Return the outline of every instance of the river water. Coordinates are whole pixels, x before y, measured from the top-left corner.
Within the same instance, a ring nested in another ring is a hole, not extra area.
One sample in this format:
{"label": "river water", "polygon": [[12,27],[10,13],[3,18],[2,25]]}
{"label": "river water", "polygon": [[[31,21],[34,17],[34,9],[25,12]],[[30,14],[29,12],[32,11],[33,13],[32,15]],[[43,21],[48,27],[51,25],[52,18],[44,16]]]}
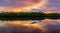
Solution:
{"label": "river water", "polygon": [[[14,21],[0,21],[0,24],[2,22],[4,23],[4,22],[21,22],[21,24],[30,24],[33,23],[34,24],[42,25],[47,30],[48,33],[60,33],[60,19],[52,20],[51,19],[45,19],[45,20],[18,20],[16,21],[14,20]],[[1,25],[1,24],[0,25]]]}
{"label": "river water", "polygon": [[[58,24],[56,23],[60,24],[60,19],[53,20],[49,19],[44,19],[46,20],[18,20],[6,21],[1,21],[0,19],[0,22],[21,22],[21,24],[32,24],[30,23],[41,25],[52,24]],[[34,22],[36,23],[33,23]]]}

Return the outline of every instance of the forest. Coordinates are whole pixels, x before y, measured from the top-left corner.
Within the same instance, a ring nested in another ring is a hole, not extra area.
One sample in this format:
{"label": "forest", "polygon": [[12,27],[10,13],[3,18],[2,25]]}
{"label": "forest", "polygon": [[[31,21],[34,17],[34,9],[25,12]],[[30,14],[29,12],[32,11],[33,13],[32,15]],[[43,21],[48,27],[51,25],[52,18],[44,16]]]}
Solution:
{"label": "forest", "polygon": [[51,19],[60,19],[60,13],[52,13],[46,14],[42,12],[16,12],[18,13],[10,12],[4,12],[0,13],[0,20],[42,20],[46,18]]}

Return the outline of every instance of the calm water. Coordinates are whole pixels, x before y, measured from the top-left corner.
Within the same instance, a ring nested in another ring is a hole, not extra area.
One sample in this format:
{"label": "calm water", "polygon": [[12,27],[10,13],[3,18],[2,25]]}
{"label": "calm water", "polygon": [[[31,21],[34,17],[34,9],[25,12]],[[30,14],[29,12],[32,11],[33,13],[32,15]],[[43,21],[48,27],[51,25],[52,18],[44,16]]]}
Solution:
{"label": "calm water", "polygon": [[34,22],[36,22],[34,24],[42,25],[53,24],[60,24],[60,19],[53,20],[47,19],[43,20],[22,20],[18,21],[20,20],[16,21],[0,21],[1,22],[21,22],[21,24],[30,24]]}
{"label": "calm water", "polygon": [[[60,33],[60,19],[54,20],[46,19],[44,20],[26,20],[14,21],[0,21],[0,23],[3,22],[3,23],[6,22],[21,22],[21,24],[30,24],[34,22],[37,22],[33,24],[36,24],[41,25],[46,29],[48,33]],[[0,25],[1,27],[1,23]]]}

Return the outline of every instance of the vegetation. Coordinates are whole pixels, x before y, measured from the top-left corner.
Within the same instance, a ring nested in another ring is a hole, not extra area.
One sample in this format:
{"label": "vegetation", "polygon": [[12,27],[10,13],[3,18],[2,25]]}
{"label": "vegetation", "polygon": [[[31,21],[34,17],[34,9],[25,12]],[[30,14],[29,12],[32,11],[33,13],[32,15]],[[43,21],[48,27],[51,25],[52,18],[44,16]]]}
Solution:
{"label": "vegetation", "polygon": [[0,20],[42,20],[46,18],[51,19],[60,19],[60,14],[58,13],[53,13],[47,14],[40,12],[36,13],[38,12],[29,12],[31,13],[25,12],[23,12],[19,13],[21,12],[16,13],[10,12],[11,13],[5,12],[1,13],[0,14]]}

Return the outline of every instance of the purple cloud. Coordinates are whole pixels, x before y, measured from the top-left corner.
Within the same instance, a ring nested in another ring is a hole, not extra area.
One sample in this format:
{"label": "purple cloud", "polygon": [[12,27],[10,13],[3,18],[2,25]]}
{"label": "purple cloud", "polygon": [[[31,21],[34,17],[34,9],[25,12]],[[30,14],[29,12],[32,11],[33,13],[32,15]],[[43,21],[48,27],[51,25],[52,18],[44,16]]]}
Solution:
{"label": "purple cloud", "polygon": [[0,6],[9,7],[17,7],[21,8],[22,7],[31,6],[36,3],[41,1],[39,0],[0,0]]}
{"label": "purple cloud", "polygon": [[60,0],[48,0],[46,4],[43,6],[42,7],[43,10],[47,11],[51,10],[49,11],[60,13]]}

